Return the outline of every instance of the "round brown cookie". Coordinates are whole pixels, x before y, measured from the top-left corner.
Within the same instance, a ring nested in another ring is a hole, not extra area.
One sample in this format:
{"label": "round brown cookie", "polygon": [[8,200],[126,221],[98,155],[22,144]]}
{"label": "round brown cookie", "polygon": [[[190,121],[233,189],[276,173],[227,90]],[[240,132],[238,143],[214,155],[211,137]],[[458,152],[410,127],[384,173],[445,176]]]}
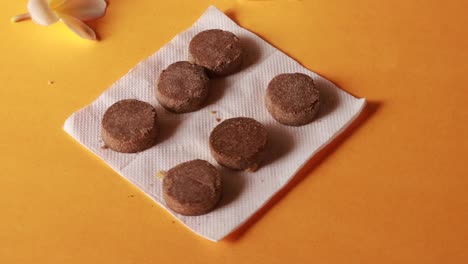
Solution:
{"label": "round brown cookie", "polygon": [[237,36],[230,32],[217,29],[212,29],[198,33],[191,41],[189,45],[189,55],[193,62],[206,68],[215,75],[222,76],[228,75],[235,72],[240,68],[242,61],[242,49],[240,41]]}
{"label": "round brown cookie", "polygon": [[102,120],[102,130],[101,132],[103,140],[107,147],[117,152],[130,153],[140,152],[155,145],[158,132],[157,115],[156,110],[148,103],[132,99],[126,99],[118,102],[109,107],[105,113]]}
{"label": "round brown cookie", "polygon": [[168,171],[163,180],[163,197],[168,207],[172,210],[183,215],[199,215],[206,214],[214,208],[220,200],[222,191],[222,179],[217,169],[207,161],[197,159],[179,164]]}
{"label": "round brown cookie", "polygon": [[209,141],[212,154],[219,164],[232,169],[255,171],[263,160],[265,155],[268,138],[268,134],[266,129],[262,124],[251,118],[241,117],[227,119],[214,128],[210,135]]}
{"label": "round brown cookie", "polygon": [[156,98],[163,107],[172,112],[179,113],[184,113],[194,111],[201,108],[208,94],[209,84],[209,79],[203,67],[201,66],[192,64],[186,61],[179,61],[168,66],[160,75],[156,91]]}
{"label": "round brown cookie", "polygon": [[291,74],[281,74],[273,78],[270,82],[267,89],[265,99],[266,108],[267,108],[272,117],[282,124],[292,126],[299,126],[311,123],[319,110],[320,102],[319,90],[316,87],[312,78],[304,74],[298,73],[293,73]]}

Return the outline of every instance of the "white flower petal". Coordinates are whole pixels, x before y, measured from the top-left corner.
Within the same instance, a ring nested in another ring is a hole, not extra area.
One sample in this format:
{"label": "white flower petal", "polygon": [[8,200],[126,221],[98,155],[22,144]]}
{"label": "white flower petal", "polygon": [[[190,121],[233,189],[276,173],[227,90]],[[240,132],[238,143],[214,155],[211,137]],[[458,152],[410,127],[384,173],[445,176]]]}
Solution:
{"label": "white flower petal", "polygon": [[93,20],[104,16],[106,10],[107,4],[105,0],[52,0],[51,6],[59,13],[74,17],[79,19],[83,21]]}
{"label": "white flower petal", "polygon": [[49,0],[29,0],[27,7],[28,10],[32,20],[36,23],[40,25],[45,26],[52,24],[58,21],[59,19],[58,15],[50,8],[49,4]]}
{"label": "white flower petal", "polygon": [[97,37],[94,31],[90,27],[80,20],[74,17],[62,14],[61,16],[61,20],[74,32],[81,37],[85,39],[92,40],[97,40]]}

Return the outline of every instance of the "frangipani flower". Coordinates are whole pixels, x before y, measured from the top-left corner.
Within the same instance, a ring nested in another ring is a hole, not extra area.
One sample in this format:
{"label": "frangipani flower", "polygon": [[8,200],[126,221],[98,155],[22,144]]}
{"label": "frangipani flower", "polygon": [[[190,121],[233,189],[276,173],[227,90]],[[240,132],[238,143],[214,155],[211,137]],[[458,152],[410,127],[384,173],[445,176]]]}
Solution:
{"label": "frangipani flower", "polygon": [[86,24],[82,21],[90,21],[104,16],[107,5],[106,0],[29,0],[27,5],[28,13],[18,15],[12,18],[13,23],[29,19],[38,24],[43,26],[47,26],[55,23],[61,20],[65,25],[82,38],[92,40],[97,40],[95,32]]}

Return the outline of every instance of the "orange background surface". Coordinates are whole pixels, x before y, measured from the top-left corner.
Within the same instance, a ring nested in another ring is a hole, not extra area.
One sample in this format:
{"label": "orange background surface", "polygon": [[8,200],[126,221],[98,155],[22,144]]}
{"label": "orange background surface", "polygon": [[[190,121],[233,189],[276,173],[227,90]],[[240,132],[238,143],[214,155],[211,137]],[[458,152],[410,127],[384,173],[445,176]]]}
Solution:
{"label": "orange background surface", "polygon": [[[11,24],[9,18],[25,10],[26,1],[3,1],[0,11],[0,209],[0,263],[374,263],[468,263],[468,1],[377,1],[365,0],[343,1],[246,1],[111,1],[107,16],[92,24],[103,40],[97,44],[78,39],[61,24],[43,28],[30,22]],[[310,161],[289,186],[242,228],[219,243],[210,242],[193,234],[61,130],[64,120],[73,112],[89,103],[138,62],[156,51],[179,32],[189,27],[210,4],[214,4],[242,26],[256,33],[306,66],[336,83],[345,90],[370,102],[361,118],[331,145]]]}

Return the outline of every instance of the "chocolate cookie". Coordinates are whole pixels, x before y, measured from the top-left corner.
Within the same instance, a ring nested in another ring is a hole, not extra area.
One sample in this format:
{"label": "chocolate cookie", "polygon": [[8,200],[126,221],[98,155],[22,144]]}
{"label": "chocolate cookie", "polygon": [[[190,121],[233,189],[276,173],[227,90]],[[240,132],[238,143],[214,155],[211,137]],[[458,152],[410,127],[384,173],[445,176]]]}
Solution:
{"label": "chocolate cookie", "polygon": [[291,74],[281,74],[273,78],[270,82],[267,89],[265,99],[266,108],[267,108],[272,117],[282,124],[292,126],[299,126],[311,123],[319,110],[320,100],[319,92],[316,87],[312,78],[304,74],[298,73]]}
{"label": "chocolate cookie", "polygon": [[268,134],[266,129],[262,124],[251,118],[239,117],[225,120],[217,126],[214,129],[211,133],[209,140],[211,152],[213,156],[219,164],[232,169],[255,171],[263,160],[265,155],[268,138]]}
{"label": "chocolate cookie", "polygon": [[166,175],[163,179],[163,197],[168,207],[172,210],[183,215],[200,215],[205,214],[212,210],[220,200],[222,191],[222,182],[221,177],[217,169],[212,165],[206,161],[202,160],[192,160],[178,165],[168,171]]}
{"label": "chocolate cookie", "polygon": [[158,133],[157,114],[154,108],[148,103],[132,99],[126,99],[118,102],[109,107],[105,113],[102,120],[102,138],[107,147],[117,152],[130,153],[140,152],[153,146],[156,142],[156,138]]}
{"label": "chocolate cookie", "polygon": [[206,68],[215,75],[222,76],[228,75],[235,72],[240,68],[242,61],[242,49],[240,41],[237,36],[230,32],[217,29],[212,29],[198,33],[191,41],[189,45],[189,54],[193,62]]}
{"label": "chocolate cookie", "polygon": [[192,64],[186,61],[179,61],[168,66],[160,75],[156,91],[156,98],[163,107],[172,112],[179,113],[184,113],[194,111],[201,108],[208,94],[209,84],[209,79],[203,67],[201,66]]}

